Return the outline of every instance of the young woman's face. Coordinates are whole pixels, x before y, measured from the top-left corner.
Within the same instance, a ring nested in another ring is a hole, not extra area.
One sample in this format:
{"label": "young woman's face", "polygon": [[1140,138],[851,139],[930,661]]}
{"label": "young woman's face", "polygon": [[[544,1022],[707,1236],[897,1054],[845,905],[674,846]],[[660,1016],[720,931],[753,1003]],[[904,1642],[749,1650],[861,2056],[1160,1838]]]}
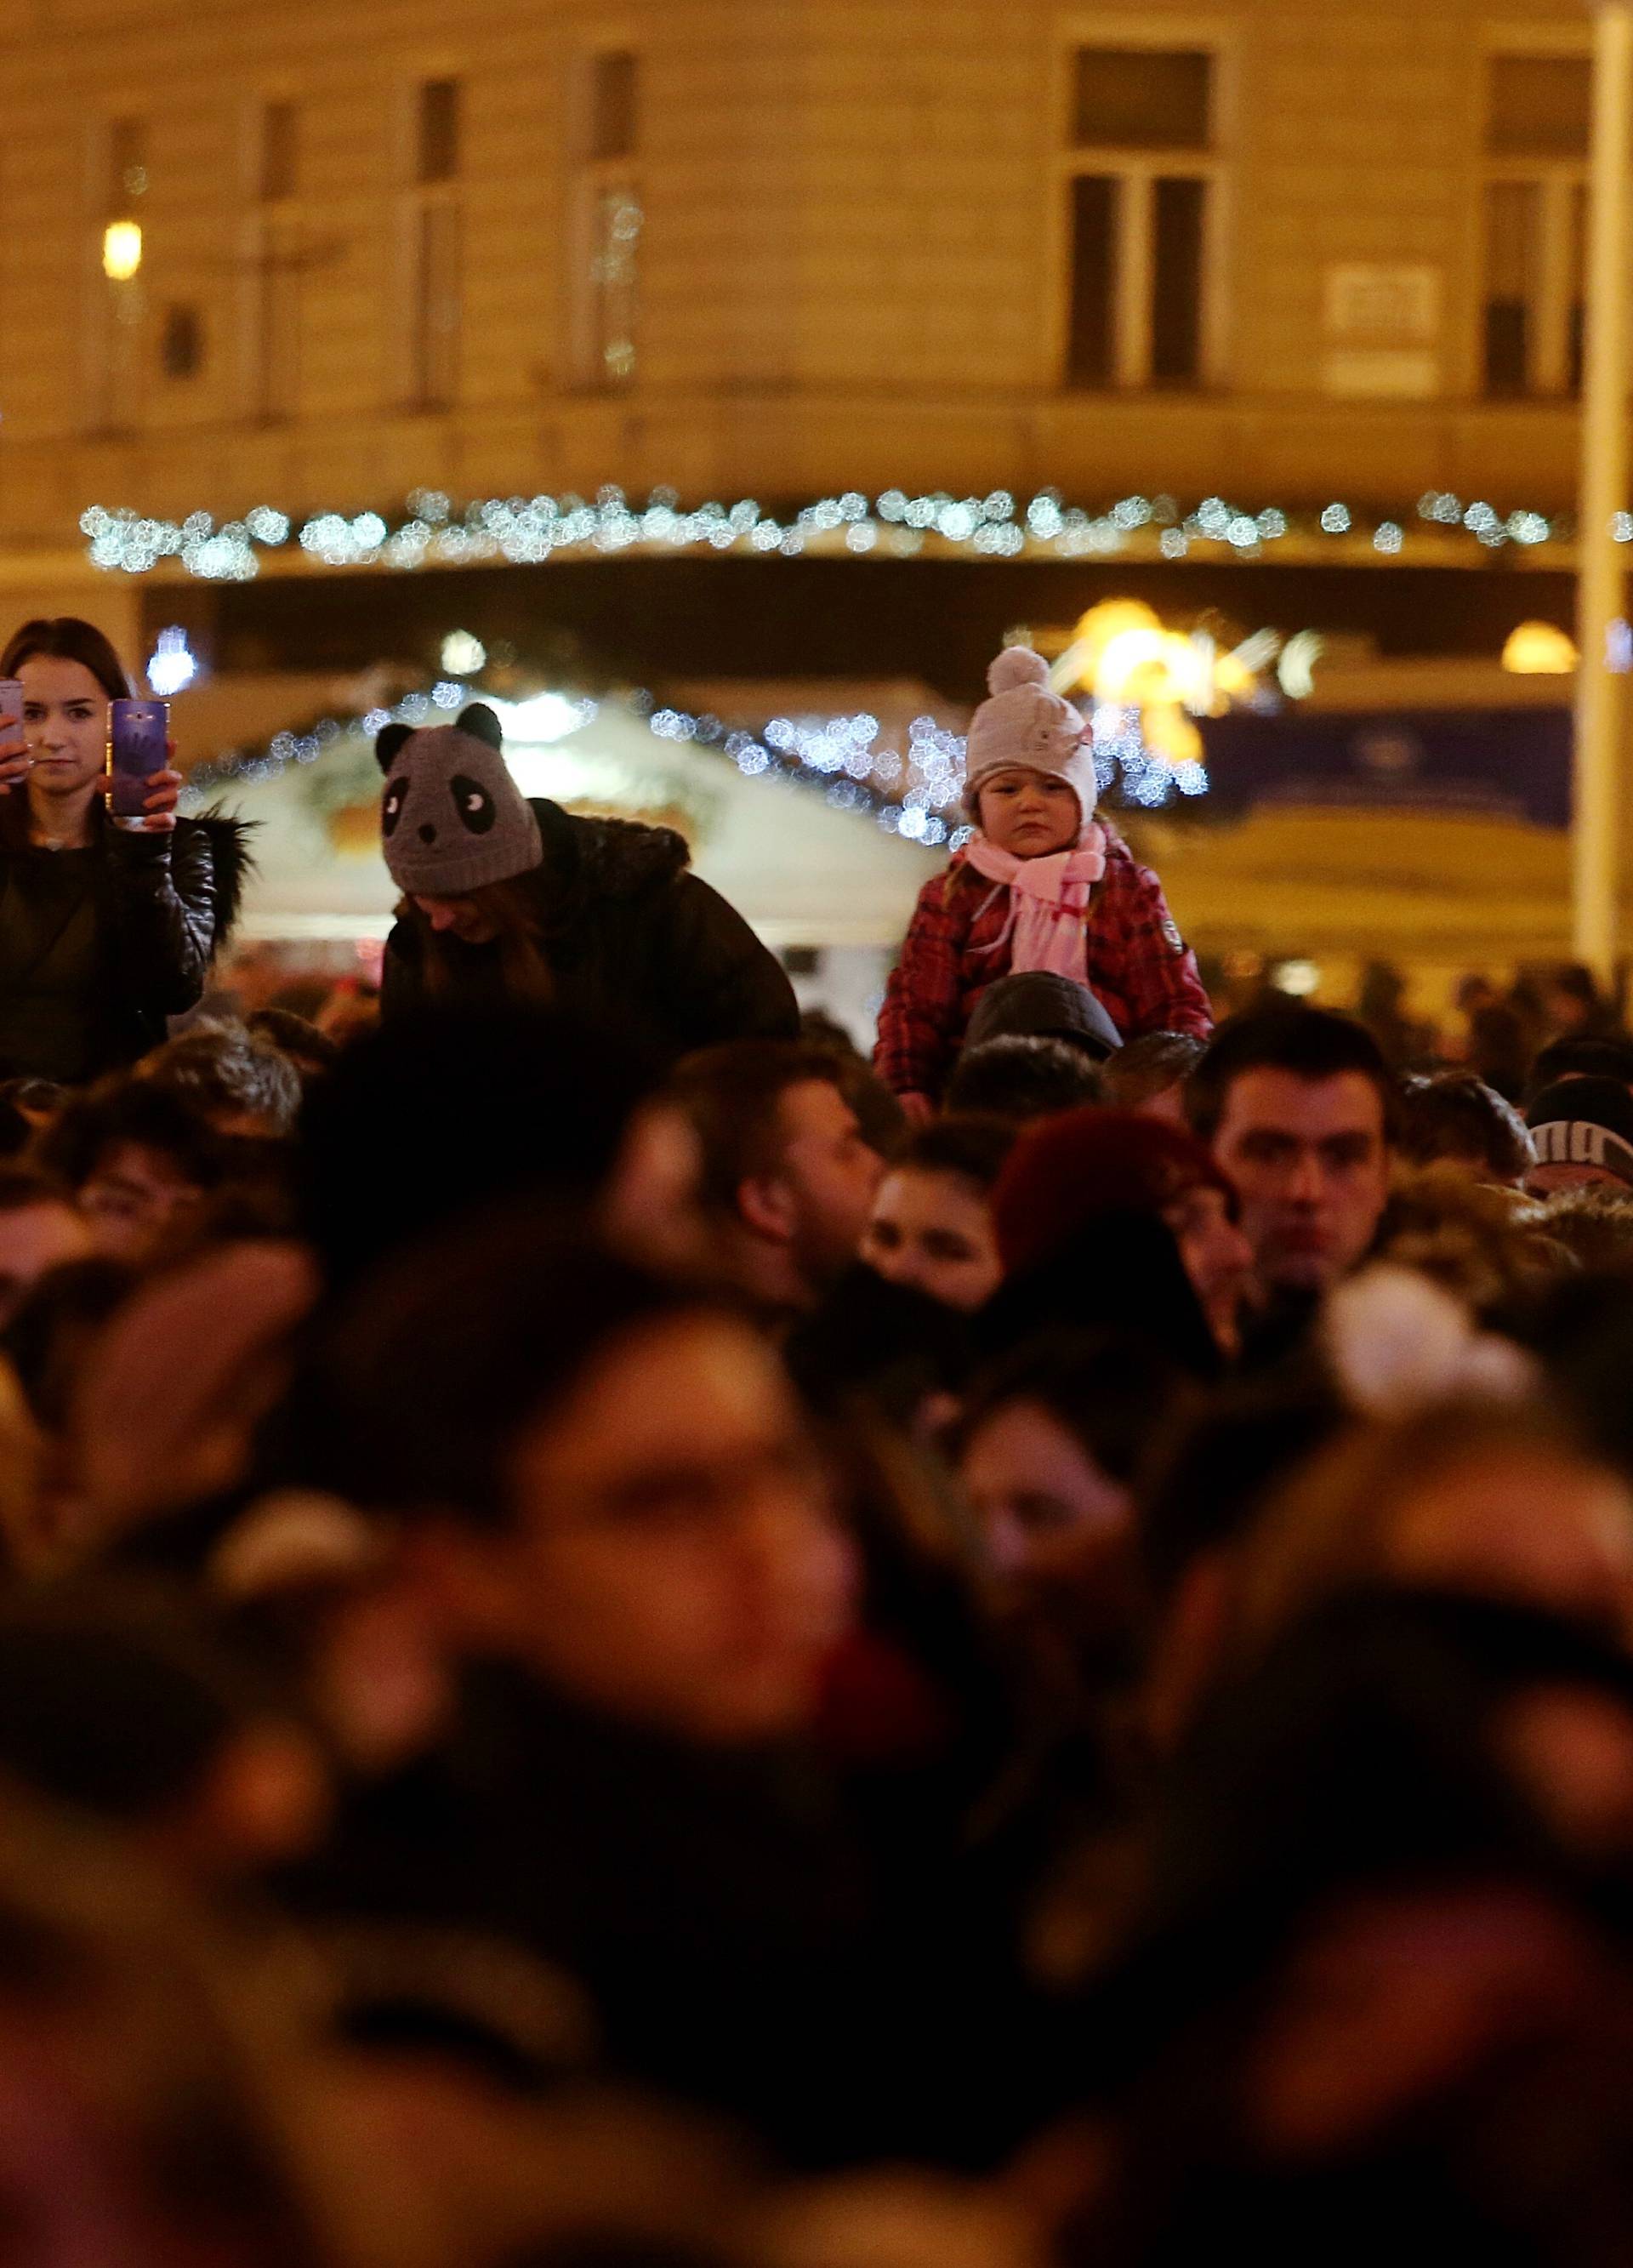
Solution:
{"label": "young woman's face", "polygon": [[1045,857],[1076,846],[1082,831],[1082,814],[1075,790],[1062,778],[1021,767],[997,772],[981,786],[978,801],[980,824],[986,839],[997,849],[1020,858]]}
{"label": "young woman's face", "polygon": [[467,943],[480,945],[492,942],[497,935],[497,924],[477,900],[469,896],[448,897],[418,894],[412,900],[434,932],[450,934]]}
{"label": "young woman's face", "polygon": [[22,662],[18,674],[24,688],[24,733],[32,762],[30,785],[51,796],[70,795],[94,783],[105,770],[109,699],[98,680],[81,662],[37,654]]}
{"label": "young woman's face", "polygon": [[905,1168],[889,1174],[879,1189],[862,1256],[879,1277],[921,1291],[951,1308],[973,1314],[997,1290],[1002,1270],[986,1192],[962,1174]]}

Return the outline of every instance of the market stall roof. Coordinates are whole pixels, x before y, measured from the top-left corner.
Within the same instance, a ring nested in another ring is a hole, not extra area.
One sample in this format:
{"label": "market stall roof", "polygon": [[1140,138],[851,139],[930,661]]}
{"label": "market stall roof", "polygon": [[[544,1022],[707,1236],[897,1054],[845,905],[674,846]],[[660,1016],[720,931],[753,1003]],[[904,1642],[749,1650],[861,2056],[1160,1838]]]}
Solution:
{"label": "market stall roof", "polygon": [[[881,826],[877,813],[836,782],[828,792],[769,769],[754,777],[711,747],[661,738],[640,710],[617,698],[592,701],[548,692],[518,703],[489,698],[504,720],[510,765],[526,794],[548,797],[570,807],[673,826],[689,841],[696,873],[725,895],[772,946],[895,946],[904,933],[917,891],[945,859],[945,850],[926,849]],[[195,792],[195,799],[254,821],[256,872],[247,892],[242,930],[246,938],[284,939],[363,939],[386,933],[396,894],[379,851],[379,778],[369,733],[361,718],[322,735],[281,735],[288,752],[208,769],[232,774]]]}

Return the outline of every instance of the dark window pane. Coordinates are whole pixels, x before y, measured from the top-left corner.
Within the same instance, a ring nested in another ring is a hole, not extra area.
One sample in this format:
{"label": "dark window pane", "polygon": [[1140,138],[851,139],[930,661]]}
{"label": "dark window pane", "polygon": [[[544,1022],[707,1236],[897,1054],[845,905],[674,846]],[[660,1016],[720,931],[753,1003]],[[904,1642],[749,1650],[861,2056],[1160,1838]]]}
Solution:
{"label": "dark window pane", "polygon": [[198,309],[191,305],[173,305],[166,310],[160,341],[161,366],[167,379],[186,380],[197,377],[203,364],[203,327]]}
{"label": "dark window pane", "polygon": [[107,214],[110,218],[130,215],[149,188],[146,125],[143,121],[123,117],[109,123],[107,150],[108,167],[106,188]]}
{"label": "dark window pane", "polygon": [[1570,308],[1568,348],[1568,385],[1572,394],[1580,394],[1583,387],[1585,362],[1585,306],[1578,300]]}
{"label": "dark window pane", "polygon": [[425,83],[420,90],[417,161],[417,180],[423,184],[453,180],[460,169],[460,85],[457,80],[445,79]]}
{"label": "dark window pane", "polygon": [[1157,385],[1194,385],[1201,376],[1203,259],[1206,201],[1206,184],[1192,179],[1161,179],[1155,185],[1151,379]]}
{"label": "dark window pane", "polygon": [[1526,391],[1528,367],[1528,312],[1525,303],[1508,300],[1489,300],[1484,310],[1485,391],[1491,395],[1521,394]]}
{"label": "dark window pane", "polygon": [[461,307],[460,216],[456,204],[440,201],[427,203],[419,215],[416,288],[417,302],[415,311],[416,396],[418,406],[437,407],[450,403],[457,394]]}
{"label": "dark window pane", "polygon": [[261,195],[263,202],[277,202],[291,197],[296,192],[298,168],[298,113],[294,104],[285,101],[268,103],[263,112],[262,127]]}
{"label": "dark window pane", "polygon": [[1078,50],[1074,136],[1077,147],[1204,150],[1211,146],[1212,55],[1205,52],[1087,48]]}
{"label": "dark window pane", "polygon": [[1578,156],[1587,153],[1591,110],[1591,65],[1585,58],[1513,55],[1493,57],[1490,66],[1488,145],[1495,152],[1506,155]]}
{"label": "dark window pane", "polygon": [[1071,293],[1066,377],[1070,385],[1085,388],[1108,386],[1113,376],[1116,262],[1115,237],[1119,184],[1113,178],[1085,175],[1072,181]]}
{"label": "dark window pane", "polygon": [[639,117],[639,61],[634,54],[622,53],[601,54],[593,58],[589,155],[592,160],[619,160],[635,156],[637,148]]}

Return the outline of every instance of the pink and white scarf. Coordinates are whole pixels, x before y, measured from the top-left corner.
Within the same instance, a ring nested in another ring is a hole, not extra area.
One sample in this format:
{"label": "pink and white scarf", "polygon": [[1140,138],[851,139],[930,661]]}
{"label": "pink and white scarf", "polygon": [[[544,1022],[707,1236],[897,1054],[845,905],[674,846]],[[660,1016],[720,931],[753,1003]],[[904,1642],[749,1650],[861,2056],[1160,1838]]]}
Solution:
{"label": "pink and white scarf", "polygon": [[998,849],[977,831],[967,844],[964,856],[979,874],[1010,889],[1013,905],[1007,935],[1012,937],[1011,968],[1014,973],[1048,971],[1087,984],[1085,919],[1092,887],[1105,874],[1105,836],[1098,825],[1089,826],[1075,849],[1024,861]]}

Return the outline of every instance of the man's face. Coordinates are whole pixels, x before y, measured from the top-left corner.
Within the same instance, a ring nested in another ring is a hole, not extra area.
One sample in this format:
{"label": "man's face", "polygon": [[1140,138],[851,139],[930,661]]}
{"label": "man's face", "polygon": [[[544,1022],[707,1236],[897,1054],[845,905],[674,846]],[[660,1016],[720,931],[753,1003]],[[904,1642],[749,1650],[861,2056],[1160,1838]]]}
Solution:
{"label": "man's face", "polygon": [[1372,1079],[1351,1071],[1313,1081],[1278,1069],[1262,1067],[1241,1073],[1228,1088],[1213,1147],[1219,1162],[1234,1182],[1241,1199],[1241,1226],[1253,1249],[1258,1281],[1264,1291],[1323,1291],[1353,1270],[1371,1248],[1387,1197],[1388,1157],[1382,1100]]}
{"label": "man's face", "polygon": [[562,1691],[614,1715],[704,1743],[750,1742],[788,1735],[810,1720],[827,1659],[849,1623],[855,1577],[850,1550],[835,1518],[814,1453],[776,1364],[746,1328],[716,1316],[670,1318],[636,1332],[594,1368],[566,1405],[523,1436],[511,1467],[515,1526],[505,1536],[470,1547],[492,1555],[505,1643]]}
{"label": "man's face", "polygon": [[49,1197],[44,1202],[0,1214],[0,1328],[8,1323],[33,1285],[50,1270],[88,1256],[92,1248],[90,1232],[79,1213],[70,1205]]}
{"label": "man's face", "polygon": [[180,1173],[174,1161],[166,1155],[136,1143],[118,1144],[99,1156],[92,1174],[79,1191],[79,1204],[97,1251],[112,1258],[139,1263],[150,1257],[169,1229],[200,1197],[200,1189]]}
{"label": "man's face", "polygon": [[900,1170],[888,1174],[879,1192],[862,1256],[885,1279],[915,1288],[950,1307],[972,1314],[996,1291],[1002,1273],[987,1195],[962,1174],[944,1171]]}
{"label": "man's face", "polygon": [[866,1232],[885,1166],[862,1137],[856,1116],[834,1085],[816,1079],[801,1081],[784,1091],[777,1108],[779,1163],[774,1178],[781,1186],[788,1211],[790,1251],[806,1284],[816,1292],[837,1279],[856,1259]]}

